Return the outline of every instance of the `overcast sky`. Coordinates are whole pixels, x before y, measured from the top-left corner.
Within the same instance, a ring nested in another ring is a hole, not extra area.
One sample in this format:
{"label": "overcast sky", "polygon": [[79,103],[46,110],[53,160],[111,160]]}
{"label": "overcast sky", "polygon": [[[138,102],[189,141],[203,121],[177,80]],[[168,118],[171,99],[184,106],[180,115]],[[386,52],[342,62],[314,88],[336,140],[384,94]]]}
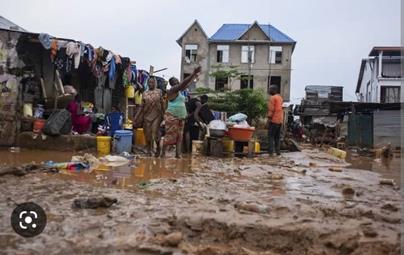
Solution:
{"label": "overcast sky", "polygon": [[355,100],[355,89],[361,59],[366,57],[373,46],[392,46],[400,44],[400,0],[275,0],[230,0],[226,1],[208,0],[197,1],[187,0],[100,0],[89,1],[83,0],[56,1],[52,0],[0,0],[0,14],[26,29],[33,32],[45,32],[58,37],[70,38],[106,48],[135,60],[141,68],[148,68],[151,63],[158,69],[166,67],[169,69],[162,74],[167,78],[173,75],[179,76],[181,50],[176,41],[196,18],[210,37],[224,23],[251,23],[256,20],[260,23],[273,25],[298,42],[292,58],[291,100],[298,103],[304,95],[304,87],[309,84],[344,85],[344,99],[348,101]]}

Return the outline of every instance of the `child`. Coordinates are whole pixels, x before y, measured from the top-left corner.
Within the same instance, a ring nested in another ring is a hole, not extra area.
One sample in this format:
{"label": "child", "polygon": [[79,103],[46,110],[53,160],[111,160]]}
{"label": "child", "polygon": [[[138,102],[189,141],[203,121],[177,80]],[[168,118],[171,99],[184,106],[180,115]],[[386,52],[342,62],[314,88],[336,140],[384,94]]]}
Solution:
{"label": "child", "polygon": [[113,136],[116,130],[122,130],[123,128],[123,124],[124,118],[123,113],[120,112],[118,107],[114,106],[113,105],[112,110],[109,114],[108,113],[105,119],[105,124],[107,132],[107,133],[109,136]]}

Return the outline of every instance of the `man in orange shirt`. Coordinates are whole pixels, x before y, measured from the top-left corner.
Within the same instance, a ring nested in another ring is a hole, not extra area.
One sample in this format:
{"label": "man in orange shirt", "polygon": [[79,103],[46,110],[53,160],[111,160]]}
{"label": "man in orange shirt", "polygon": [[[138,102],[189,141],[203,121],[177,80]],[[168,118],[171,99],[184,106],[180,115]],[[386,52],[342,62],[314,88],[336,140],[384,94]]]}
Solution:
{"label": "man in orange shirt", "polygon": [[271,157],[273,155],[274,149],[278,157],[280,154],[280,134],[284,116],[282,107],[283,103],[283,98],[277,93],[278,89],[276,85],[271,85],[269,89],[270,97],[268,101],[268,126],[269,148],[268,150]]}

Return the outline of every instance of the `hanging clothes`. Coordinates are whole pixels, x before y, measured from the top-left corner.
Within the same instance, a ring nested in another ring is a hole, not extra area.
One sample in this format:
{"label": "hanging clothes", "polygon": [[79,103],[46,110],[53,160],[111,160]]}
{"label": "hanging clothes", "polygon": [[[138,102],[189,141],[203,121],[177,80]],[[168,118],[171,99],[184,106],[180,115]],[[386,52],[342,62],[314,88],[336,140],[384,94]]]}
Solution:
{"label": "hanging clothes", "polygon": [[108,74],[109,80],[113,80],[115,79],[116,69],[115,58],[113,57],[110,62],[109,65],[109,69]]}
{"label": "hanging clothes", "polygon": [[53,63],[55,59],[57,54],[58,48],[58,40],[54,39],[53,39],[51,43],[51,60]]}
{"label": "hanging clothes", "polygon": [[80,44],[79,44],[75,42],[69,42],[66,46],[66,53],[69,58],[74,58],[74,66],[76,70],[79,66],[80,62],[80,58],[81,48]]}
{"label": "hanging clothes", "polygon": [[54,64],[55,64],[57,70],[60,70],[58,71],[69,73],[71,70],[73,60],[67,56],[66,52],[66,48],[60,48],[60,49],[57,53]]}

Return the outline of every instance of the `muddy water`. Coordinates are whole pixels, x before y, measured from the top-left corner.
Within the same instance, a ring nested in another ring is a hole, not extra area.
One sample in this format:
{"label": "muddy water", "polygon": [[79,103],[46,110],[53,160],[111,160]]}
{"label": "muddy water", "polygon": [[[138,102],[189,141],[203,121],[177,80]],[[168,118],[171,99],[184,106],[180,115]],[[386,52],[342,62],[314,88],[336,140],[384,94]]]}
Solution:
{"label": "muddy water", "polygon": [[[399,254],[400,220],[401,199],[398,192],[390,186],[379,185],[379,177],[376,173],[354,169],[346,169],[346,163],[318,150],[306,150],[298,153],[286,153],[276,159],[262,156],[251,159],[228,159],[197,157],[180,160],[171,159],[159,160],[138,158],[130,166],[91,173],[45,174],[41,172],[20,176],[0,176],[0,240],[1,254],[95,254],[136,254],[136,250],[146,250],[158,254],[285,254],[293,255],[312,254],[346,255],[351,254]],[[43,233],[32,239],[19,237],[11,228],[9,217],[16,204],[25,201],[36,202],[44,208],[48,217],[48,223]],[[93,210],[87,209],[76,210],[71,208],[74,198],[105,195],[119,199],[111,208]],[[151,181],[141,189],[133,189],[129,187],[154,178],[160,178],[157,182]],[[343,172],[328,171],[329,166],[341,167]],[[353,190],[356,195],[348,197],[344,195],[345,190]],[[103,187],[113,185],[126,189]],[[306,169],[305,175],[296,171]],[[179,234],[180,238],[173,238],[172,234]],[[180,172],[192,171],[192,175]]]}
{"label": "muddy water", "polygon": [[60,174],[54,175],[49,173],[49,176],[54,176],[57,178],[65,180],[72,180],[89,183],[97,186],[108,187],[126,188],[130,189],[135,188],[143,188],[149,184],[150,180],[163,178],[175,180],[175,178],[184,173],[191,172],[192,168],[192,158],[185,158],[180,160],[172,159],[139,158],[135,160],[135,163],[116,167],[105,168],[105,170],[95,170],[91,172],[82,172],[60,171]]}
{"label": "muddy water", "polygon": [[400,153],[395,153],[391,159],[379,158],[360,156],[350,153],[348,153],[347,156],[346,161],[352,165],[348,168],[354,169],[358,169],[367,170],[379,173],[383,178],[394,179],[397,184],[400,184]]}
{"label": "muddy water", "polygon": [[57,162],[64,162],[70,160],[75,153],[73,152],[45,151],[47,150],[30,150],[21,148],[18,152],[12,152],[7,148],[0,148],[0,165],[17,165],[34,162],[41,163],[39,162],[51,160]]}

